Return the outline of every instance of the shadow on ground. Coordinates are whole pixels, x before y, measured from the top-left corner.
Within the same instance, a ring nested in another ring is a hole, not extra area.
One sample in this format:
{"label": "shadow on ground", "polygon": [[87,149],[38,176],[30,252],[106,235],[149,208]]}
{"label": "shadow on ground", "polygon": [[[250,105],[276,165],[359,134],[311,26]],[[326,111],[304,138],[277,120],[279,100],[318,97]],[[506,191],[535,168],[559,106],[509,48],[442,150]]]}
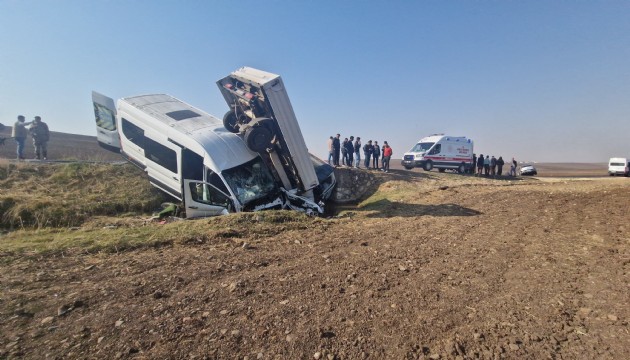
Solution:
{"label": "shadow on ground", "polygon": [[357,208],[356,211],[367,212],[374,212],[367,215],[367,217],[374,218],[387,218],[395,216],[408,217],[413,217],[429,215],[434,216],[474,216],[481,215],[481,212],[454,204],[427,205],[421,204],[411,204],[407,203],[393,202],[387,199],[383,199],[360,208]]}

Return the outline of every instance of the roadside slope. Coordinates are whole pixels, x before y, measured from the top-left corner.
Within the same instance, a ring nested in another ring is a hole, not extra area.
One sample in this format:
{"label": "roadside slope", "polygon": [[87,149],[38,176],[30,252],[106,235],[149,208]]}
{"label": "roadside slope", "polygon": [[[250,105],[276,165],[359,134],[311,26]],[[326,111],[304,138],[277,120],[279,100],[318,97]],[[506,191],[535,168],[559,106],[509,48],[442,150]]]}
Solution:
{"label": "roadside slope", "polygon": [[[628,266],[630,240],[627,236],[628,207],[611,207],[607,204],[630,201],[629,182],[622,178],[581,181],[501,181],[450,174],[394,172],[389,174],[373,196],[335,218],[321,219],[284,211],[232,215],[224,217],[159,225],[104,228],[88,224],[65,235],[79,237],[96,232],[101,236],[132,237],[140,231],[148,241],[165,235],[165,242],[131,251],[102,251],[87,254],[71,244],[63,253],[24,253],[3,255],[0,355],[33,358],[56,357],[137,358],[311,358],[316,354],[338,358],[511,358],[626,358],[630,357]],[[0,237],[0,241],[15,240],[16,232]],[[18,234],[22,238],[38,235],[29,231]]]}

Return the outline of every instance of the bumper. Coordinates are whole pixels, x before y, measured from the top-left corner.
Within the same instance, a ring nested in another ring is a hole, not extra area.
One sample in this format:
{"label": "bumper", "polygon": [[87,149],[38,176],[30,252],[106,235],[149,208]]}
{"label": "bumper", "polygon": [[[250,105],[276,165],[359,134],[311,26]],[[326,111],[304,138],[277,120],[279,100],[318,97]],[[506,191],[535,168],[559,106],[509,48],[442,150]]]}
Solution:
{"label": "bumper", "polygon": [[402,166],[407,167],[423,167],[426,161],[424,160],[417,160],[419,161],[413,160],[402,160],[401,163]]}

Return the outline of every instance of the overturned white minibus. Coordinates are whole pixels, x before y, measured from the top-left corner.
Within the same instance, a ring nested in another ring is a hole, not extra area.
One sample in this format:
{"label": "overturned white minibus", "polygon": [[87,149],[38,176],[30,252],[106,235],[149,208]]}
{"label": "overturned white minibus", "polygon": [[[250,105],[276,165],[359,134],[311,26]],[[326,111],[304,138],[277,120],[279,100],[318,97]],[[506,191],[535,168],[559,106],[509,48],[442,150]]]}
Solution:
{"label": "overturned white minibus", "polygon": [[286,189],[277,177],[277,173],[261,155],[249,149],[240,136],[225,129],[222,121],[205,112],[168,95],[158,94],[129,97],[118,100],[117,107],[112,99],[93,91],[92,97],[97,127],[97,136],[100,146],[119,153],[146,172],[152,185],[184,203],[186,218],[220,215],[233,212],[288,208],[313,213],[322,212],[323,202],[329,198],[335,185],[333,168],[311,155],[310,160],[318,180],[317,188],[312,189],[312,197],[306,198],[293,189]]}

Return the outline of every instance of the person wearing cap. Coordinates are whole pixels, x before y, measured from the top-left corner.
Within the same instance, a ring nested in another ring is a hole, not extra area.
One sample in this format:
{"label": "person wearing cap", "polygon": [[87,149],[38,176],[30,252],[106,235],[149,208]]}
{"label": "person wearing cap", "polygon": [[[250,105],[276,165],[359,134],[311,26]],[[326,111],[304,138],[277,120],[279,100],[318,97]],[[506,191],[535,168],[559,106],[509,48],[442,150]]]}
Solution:
{"label": "person wearing cap", "polygon": [[25,122],[25,118],[23,115],[19,115],[12,129],[12,136],[15,140],[17,144],[17,160],[24,160],[24,147],[28,132],[25,126],[29,124]]}
{"label": "person wearing cap", "polygon": [[33,142],[35,150],[36,159],[40,159],[47,160],[47,144],[49,140],[49,130],[47,124],[41,121],[41,117],[36,115],[29,129],[30,134],[33,138]]}

